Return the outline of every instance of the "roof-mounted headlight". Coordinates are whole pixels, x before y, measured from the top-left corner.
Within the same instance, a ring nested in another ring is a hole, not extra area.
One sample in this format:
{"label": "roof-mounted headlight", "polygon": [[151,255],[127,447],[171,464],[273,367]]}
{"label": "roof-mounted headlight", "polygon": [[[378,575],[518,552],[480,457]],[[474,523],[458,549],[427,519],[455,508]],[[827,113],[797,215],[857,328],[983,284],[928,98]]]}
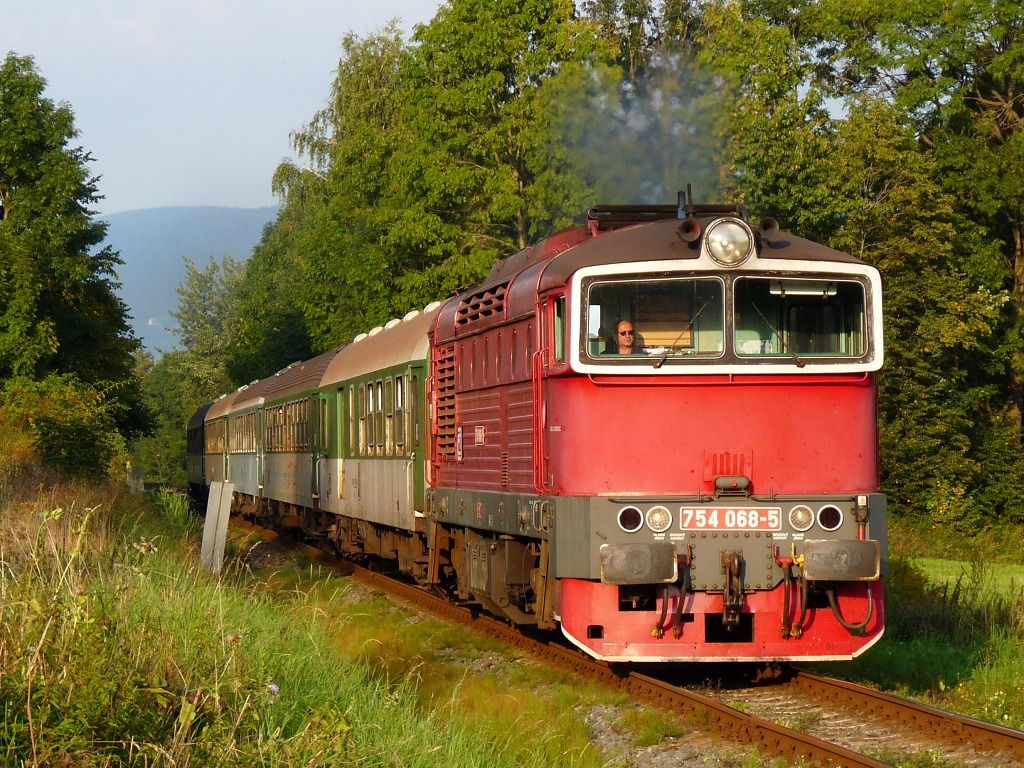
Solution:
{"label": "roof-mounted headlight", "polygon": [[704,239],[705,246],[710,257],[719,264],[725,267],[735,267],[747,260],[753,252],[754,241],[752,233],[748,226],[738,219],[724,218],[711,224],[707,230]]}

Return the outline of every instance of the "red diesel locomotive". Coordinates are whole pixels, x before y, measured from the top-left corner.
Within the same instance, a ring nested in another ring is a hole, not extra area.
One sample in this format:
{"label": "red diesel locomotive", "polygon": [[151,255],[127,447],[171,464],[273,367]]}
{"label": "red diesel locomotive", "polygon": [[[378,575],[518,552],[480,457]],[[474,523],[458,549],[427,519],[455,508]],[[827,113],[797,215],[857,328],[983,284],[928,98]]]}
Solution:
{"label": "red diesel locomotive", "polygon": [[[484,283],[359,338],[354,343],[231,395],[192,420],[206,432],[201,482],[232,480],[237,510],[327,539],[343,554],[389,558],[418,581],[519,624],[555,628],[592,656],[614,661],[850,659],[877,642],[883,632],[887,502],[877,486],[876,376],[883,359],[880,279],[877,270],[853,257],[780,231],[772,219],[752,227],[741,208],[697,205],[681,200],[679,206],[609,206],[592,209],[584,226],[560,233],[498,263]],[[296,441],[281,441],[291,411]],[[282,466],[286,481],[267,475]]]}

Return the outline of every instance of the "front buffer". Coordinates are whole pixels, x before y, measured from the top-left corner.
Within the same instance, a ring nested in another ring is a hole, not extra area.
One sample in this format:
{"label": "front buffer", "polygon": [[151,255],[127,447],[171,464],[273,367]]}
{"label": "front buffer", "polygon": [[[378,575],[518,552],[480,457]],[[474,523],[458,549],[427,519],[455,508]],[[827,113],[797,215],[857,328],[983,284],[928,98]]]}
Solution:
{"label": "front buffer", "polygon": [[563,634],[587,653],[605,661],[652,662],[679,661],[805,661],[850,660],[880,640],[884,626],[883,580],[880,573],[879,542],[867,540],[805,540],[785,553],[768,541],[760,541],[753,551],[767,549],[771,562],[770,573],[780,576],[777,582],[750,584],[760,566],[744,557],[751,552],[737,541],[704,539],[681,547],[660,543],[606,547],[602,554],[602,582],[572,578],[560,580],[560,621]]}

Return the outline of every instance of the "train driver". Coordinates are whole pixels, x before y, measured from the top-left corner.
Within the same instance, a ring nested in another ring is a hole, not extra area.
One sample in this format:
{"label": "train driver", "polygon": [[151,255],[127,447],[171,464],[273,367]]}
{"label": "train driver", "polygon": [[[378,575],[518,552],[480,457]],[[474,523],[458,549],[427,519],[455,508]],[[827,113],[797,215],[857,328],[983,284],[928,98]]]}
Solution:
{"label": "train driver", "polygon": [[615,345],[616,343],[615,353],[622,355],[636,354],[640,351],[637,342],[635,330],[632,321],[627,319],[618,322],[616,328]]}

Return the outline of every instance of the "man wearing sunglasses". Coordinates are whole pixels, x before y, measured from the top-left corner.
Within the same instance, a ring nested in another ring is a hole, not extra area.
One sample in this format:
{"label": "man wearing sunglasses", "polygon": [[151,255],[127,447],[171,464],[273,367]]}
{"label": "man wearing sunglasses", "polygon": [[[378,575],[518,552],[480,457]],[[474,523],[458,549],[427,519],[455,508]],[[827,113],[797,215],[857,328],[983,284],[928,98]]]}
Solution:
{"label": "man wearing sunglasses", "polygon": [[628,320],[622,320],[617,323],[615,340],[616,344],[617,354],[626,355],[638,353],[640,351],[632,321]]}

